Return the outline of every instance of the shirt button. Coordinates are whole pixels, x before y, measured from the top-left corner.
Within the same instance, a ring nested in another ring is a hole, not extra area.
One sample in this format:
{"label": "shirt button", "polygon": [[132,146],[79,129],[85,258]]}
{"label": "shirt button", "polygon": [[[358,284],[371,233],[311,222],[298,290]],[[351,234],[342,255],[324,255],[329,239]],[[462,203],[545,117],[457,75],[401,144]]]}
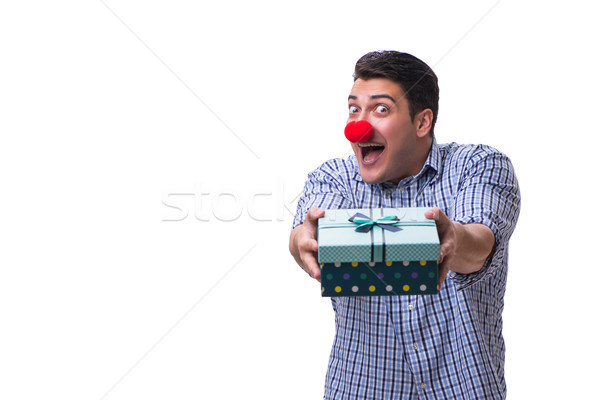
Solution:
{"label": "shirt button", "polygon": [[418,346],[419,347],[417,343],[414,343],[413,346],[414,350],[418,350]]}
{"label": "shirt button", "polygon": [[426,387],[426,383],[421,383],[420,387],[422,388],[420,389],[425,389]]}
{"label": "shirt button", "polygon": [[413,305],[411,304],[408,305],[408,310],[412,310],[413,309]]}

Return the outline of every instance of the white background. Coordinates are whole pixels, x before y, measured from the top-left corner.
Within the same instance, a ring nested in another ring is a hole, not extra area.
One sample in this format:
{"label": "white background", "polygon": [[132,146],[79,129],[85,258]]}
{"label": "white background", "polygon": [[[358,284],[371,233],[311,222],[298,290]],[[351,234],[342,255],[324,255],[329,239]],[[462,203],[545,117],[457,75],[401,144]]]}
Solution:
{"label": "white background", "polygon": [[4,2],[0,9],[0,399],[320,399],[334,328],[330,301],[320,297],[319,286],[295,265],[286,248],[295,202],[308,172],[328,158],[345,156],[350,149],[342,134],[354,63],[364,52],[390,48],[413,53],[435,69],[441,85],[440,111],[436,133],[439,142],[487,143],[510,155],[521,183],[523,203],[518,227],[513,237],[505,312],[506,376],[510,399],[600,398],[597,388],[599,277],[597,220],[599,59],[597,14],[587,1],[476,1],[282,2],[105,1]]}

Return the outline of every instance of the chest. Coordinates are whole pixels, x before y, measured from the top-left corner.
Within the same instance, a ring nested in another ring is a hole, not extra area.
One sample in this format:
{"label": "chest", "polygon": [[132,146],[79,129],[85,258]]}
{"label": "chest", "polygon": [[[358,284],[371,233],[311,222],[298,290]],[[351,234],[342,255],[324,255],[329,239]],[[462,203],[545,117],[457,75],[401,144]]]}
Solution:
{"label": "chest", "polygon": [[429,207],[438,207],[447,215],[452,217],[457,192],[458,182],[453,182],[449,181],[443,182],[432,180],[425,180],[421,181],[415,181],[405,185],[399,185],[395,187],[386,187],[383,185],[367,185],[362,182],[354,188],[353,199],[353,207],[362,208],[382,208]]}

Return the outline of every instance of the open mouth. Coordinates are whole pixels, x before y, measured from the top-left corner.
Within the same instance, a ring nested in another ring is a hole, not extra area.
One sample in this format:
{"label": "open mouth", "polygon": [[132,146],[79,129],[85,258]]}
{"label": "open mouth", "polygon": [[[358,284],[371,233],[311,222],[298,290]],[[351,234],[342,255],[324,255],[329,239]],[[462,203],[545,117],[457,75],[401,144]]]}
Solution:
{"label": "open mouth", "polygon": [[375,163],[381,156],[385,148],[385,146],[375,143],[357,143],[358,147],[360,148],[362,159],[363,164],[369,165]]}

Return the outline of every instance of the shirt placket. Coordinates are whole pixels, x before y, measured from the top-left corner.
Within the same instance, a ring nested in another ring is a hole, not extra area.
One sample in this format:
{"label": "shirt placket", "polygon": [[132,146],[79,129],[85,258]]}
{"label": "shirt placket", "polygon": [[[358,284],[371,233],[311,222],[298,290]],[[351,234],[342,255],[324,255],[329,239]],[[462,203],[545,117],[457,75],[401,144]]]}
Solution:
{"label": "shirt placket", "polygon": [[[427,398],[428,378],[425,341],[421,334],[422,303],[418,295],[389,297],[389,301],[397,303],[389,308],[394,311],[390,314],[398,339],[401,344],[405,360],[413,374],[413,383],[421,399]],[[416,179],[403,185],[399,185],[395,188],[388,188],[383,190],[383,202],[385,207],[409,207],[416,206],[417,201],[412,197],[418,192],[418,183]]]}

